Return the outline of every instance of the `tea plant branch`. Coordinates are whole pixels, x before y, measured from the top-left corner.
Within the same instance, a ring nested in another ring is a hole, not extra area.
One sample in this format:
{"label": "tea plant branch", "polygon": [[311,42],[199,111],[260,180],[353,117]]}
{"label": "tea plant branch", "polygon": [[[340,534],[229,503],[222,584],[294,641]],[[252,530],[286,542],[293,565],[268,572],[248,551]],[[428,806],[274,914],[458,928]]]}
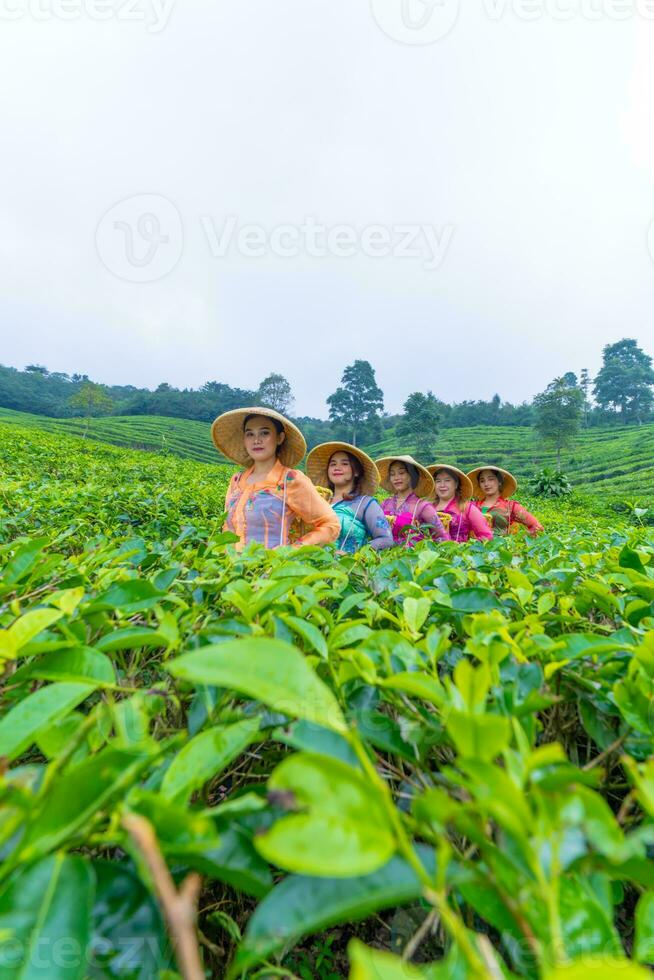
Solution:
{"label": "tea plant branch", "polygon": [[424,896],[437,910],[445,927],[454,941],[458,945],[474,976],[486,977],[486,967],[471,942],[463,924],[450,907],[447,900],[447,894],[444,887],[436,887],[421,862],[405,829],[386,783],[380,776],[372,762],[356,730],[351,729],[348,733],[347,737],[361,764],[364,771],[377,788],[397,840],[398,850],[416,874],[423,887]]}
{"label": "tea plant branch", "polygon": [[413,935],[409,940],[402,954],[402,959],[406,961],[411,960],[419,946],[433,928],[437,925],[438,919],[438,912],[434,907],[426,917]]}
{"label": "tea plant branch", "polygon": [[583,767],[582,771],[590,771],[599,765],[612,754],[622,747],[630,732],[626,731],[600,754]]}
{"label": "tea plant branch", "polygon": [[163,857],[152,826],[145,818],[135,814],[126,814],[121,821],[141,853],[152,876],[156,892],[164,912],[177,954],[181,974],[185,980],[204,980],[205,975],[200,956],[196,930],[197,906],[201,884],[200,875],[192,874],[185,879],[178,891]]}

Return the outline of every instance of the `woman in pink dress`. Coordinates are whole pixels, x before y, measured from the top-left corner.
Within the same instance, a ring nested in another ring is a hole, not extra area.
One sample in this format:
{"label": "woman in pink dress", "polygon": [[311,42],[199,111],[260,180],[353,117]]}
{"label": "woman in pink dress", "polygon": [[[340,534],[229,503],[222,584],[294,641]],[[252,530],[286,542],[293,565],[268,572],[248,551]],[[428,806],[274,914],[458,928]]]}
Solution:
{"label": "woman in pink dress", "polygon": [[409,547],[428,536],[432,541],[443,541],[449,538],[432,503],[427,499],[433,496],[434,488],[433,479],[427,470],[409,455],[379,459],[376,463],[380,476],[381,486],[392,495],[382,503],[383,511],[392,523],[393,536],[396,544],[402,544]]}
{"label": "woman in pink dress", "polygon": [[450,518],[448,532],[451,540],[461,543],[466,542],[473,536],[478,540],[490,540],[494,535],[488,522],[471,500],[473,493],[473,485],[467,476],[459,469],[448,464],[436,463],[427,468],[434,480],[435,486],[434,504],[438,512]]}

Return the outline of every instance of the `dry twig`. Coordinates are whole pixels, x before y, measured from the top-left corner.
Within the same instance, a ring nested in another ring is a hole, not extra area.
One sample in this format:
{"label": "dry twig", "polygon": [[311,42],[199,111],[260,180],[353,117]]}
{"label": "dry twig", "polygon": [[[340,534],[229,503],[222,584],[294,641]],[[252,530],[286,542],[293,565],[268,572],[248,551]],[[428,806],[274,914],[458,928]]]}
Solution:
{"label": "dry twig", "polygon": [[183,882],[178,891],[163,857],[154,830],[148,820],[136,814],[128,814],[123,817],[122,823],[141,853],[152,876],[155,887],[176,951],[179,968],[184,980],[204,980],[205,975],[200,956],[196,928],[196,913],[201,883],[200,875],[191,874]]}

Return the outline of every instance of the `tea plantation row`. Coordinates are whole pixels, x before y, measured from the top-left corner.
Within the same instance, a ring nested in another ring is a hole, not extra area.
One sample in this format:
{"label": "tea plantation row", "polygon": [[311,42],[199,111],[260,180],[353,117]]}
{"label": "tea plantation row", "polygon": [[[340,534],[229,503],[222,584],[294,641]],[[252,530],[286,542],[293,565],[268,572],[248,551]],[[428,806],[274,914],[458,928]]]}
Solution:
{"label": "tea plantation row", "polygon": [[[617,498],[643,502],[654,499],[654,425],[584,429],[573,447],[562,454],[562,467],[578,488],[604,493]],[[120,416],[88,420],[78,419],[57,419],[0,409],[0,423],[40,429],[57,433],[83,436],[86,432],[88,439],[120,446],[164,453],[213,464],[220,461],[212,444],[208,425],[199,421],[147,416]],[[436,441],[438,457],[468,470],[481,461],[490,461],[513,470],[522,477],[531,476],[542,465],[555,465],[555,455],[530,428],[481,426],[466,428],[441,430]],[[398,452],[415,451],[410,442],[393,436],[365,449],[375,458]]]}
{"label": "tea plantation row", "polygon": [[221,528],[221,507],[230,468],[118,449],[59,435],[0,425],[0,757],[0,977],[194,977],[194,952],[174,956],[161,909],[172,905],[155,854],[161,851],[185,909],[195,898],[194,872],[201,875],[198,925],[202,967],[207,976],[435,980],[483,977],[645,979],[654,960],[654,533],[606,514],[602,500],[580,499],[563,508],[533,504],[549,533],[460,547],[452,543],[338,559],[328,550],[247,550],[238,556]]}

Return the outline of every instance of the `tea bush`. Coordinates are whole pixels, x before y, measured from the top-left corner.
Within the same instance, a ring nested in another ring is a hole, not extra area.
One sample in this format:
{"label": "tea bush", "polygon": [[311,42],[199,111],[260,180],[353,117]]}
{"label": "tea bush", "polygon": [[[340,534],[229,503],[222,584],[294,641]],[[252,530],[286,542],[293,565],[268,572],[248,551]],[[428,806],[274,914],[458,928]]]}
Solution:
{"label": "tea bush", "polygon": [[654,960],[654,731],[654,531],[576,502],[536,505],[550,533],[460,546],[451,543],[336,559],[326,548],[233,551],[233,537],[222,532],[221,507],[230,470],[6,426],[0,438],[0,757],[0,974],[3,978],[172,977],[180,967],[171,951],[139,827],[151,829],[177,884],[191,871],[202,875],[198,926],[206,976],[242,977],[350,976],[355,979],[525,977],[561,980],[647,977]]}

